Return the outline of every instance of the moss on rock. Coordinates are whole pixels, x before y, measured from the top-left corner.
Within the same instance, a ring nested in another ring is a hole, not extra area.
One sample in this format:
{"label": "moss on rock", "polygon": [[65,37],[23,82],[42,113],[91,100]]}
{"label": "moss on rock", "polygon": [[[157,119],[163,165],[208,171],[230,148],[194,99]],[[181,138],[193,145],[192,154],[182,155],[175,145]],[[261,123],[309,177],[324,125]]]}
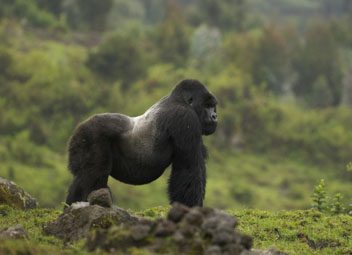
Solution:
{"label": "moss on rock", "polygon": [[32,209],[37,207],[37,202],[35,198],[34,198],[13,182],[0,177],[0,204],[6,204],[15,208],[20,209],[26,210],[27,209]]}

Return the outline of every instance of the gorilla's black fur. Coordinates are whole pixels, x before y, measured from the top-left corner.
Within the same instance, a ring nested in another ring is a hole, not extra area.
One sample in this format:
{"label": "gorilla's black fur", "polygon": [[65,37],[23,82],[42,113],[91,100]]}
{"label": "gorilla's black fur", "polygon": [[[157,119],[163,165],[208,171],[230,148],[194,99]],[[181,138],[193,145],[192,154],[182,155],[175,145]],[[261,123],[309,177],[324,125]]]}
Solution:
{"label": "gorilla's black fur", "polygon": [[206,88],[203,84],[196,80],[182,80],[173,90],[170,95],[163,98],[155,104],[142,115],[137,117],[131,117],[117,113],[107,113],[95,115],[80,124],[76,129],[69,142],[69,168],[74,176],[74,180],[69,189],[66,203],[70,204],[77,201],[86,201],[88,195],[91,191],[101,188],[106,187],[109,176],[125,183],[137,185],[149,183],[160,177],[167,167],[172,163],[172,170],[168,190],[170,202],[177,201],[189,206],[202,206],[205,192],[206,178],[205,166],[206,150],[202,140],[202,135],[209,135],[215,132],[217,124],[216,106],[217,102],[215,98]]}

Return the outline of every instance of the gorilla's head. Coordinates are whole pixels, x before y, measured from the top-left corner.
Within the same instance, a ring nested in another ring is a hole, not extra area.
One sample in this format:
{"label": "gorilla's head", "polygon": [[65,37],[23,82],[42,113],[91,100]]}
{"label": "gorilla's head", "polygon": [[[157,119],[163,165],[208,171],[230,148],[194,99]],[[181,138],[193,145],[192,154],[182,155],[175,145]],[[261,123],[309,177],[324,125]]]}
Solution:
{"label": "gorilla's head", "polygon": [[209,135],[214,133],[216,129],[217,125],[217,116],[216,109],[217,101],[214,95],[212,95],[202,83],[197,80],[186,79],[180,82],[176,86],[172,93],[173,95],[178,97],[191,107],[193,108],[197,115],[201,124],[202,130],[202,135]]}

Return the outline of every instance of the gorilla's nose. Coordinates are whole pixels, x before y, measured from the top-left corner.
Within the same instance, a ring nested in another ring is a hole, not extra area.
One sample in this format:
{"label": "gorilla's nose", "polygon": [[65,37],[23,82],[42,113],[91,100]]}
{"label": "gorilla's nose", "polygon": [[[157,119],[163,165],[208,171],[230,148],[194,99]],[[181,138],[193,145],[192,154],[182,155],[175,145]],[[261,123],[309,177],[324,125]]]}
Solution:
{"label": "gorilla's nose", "polygon": [[217,114],[216,113],[212,113],[211,117],[213,121],[217,121]]}

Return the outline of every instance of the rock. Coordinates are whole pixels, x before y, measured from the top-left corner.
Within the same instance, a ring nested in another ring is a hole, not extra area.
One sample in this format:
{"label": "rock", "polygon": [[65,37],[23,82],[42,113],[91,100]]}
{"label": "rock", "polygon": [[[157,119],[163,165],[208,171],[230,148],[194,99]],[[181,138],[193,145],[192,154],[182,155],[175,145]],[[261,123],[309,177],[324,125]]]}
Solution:
{"label": "rock", "polygon": [[193,208],[185,215],[184,220],[188,222],[187,223],[198,226],[202,224],[203,220],[203,216],[201,212],[197,209],[199,208]]}
{"label": "rock", "polygon": [[182,219],[185,214],[189,212],[190,209],[187,207],[181,204],[176,202],[177,203],[173,203],[172,207],[169,212],[167,218],[172,221],[176,223],[178,223]]}
{"label": "rock", "polygon": [[221,211],[208,208],[188,208],[179,204],[173,204],[168,214],[167,219],[158,219],[153,222],[148,222],[142,225],[141,220],[135,225],[131,227],[119,227],[113,226],[108,229],[99,230],[88,235],[87,247],[91,252],[97,249],[109,252],[113,251],[122,254],[129,253],[130,249],[137,247],[153,254],[180,254],[233,255],[240,255],[244,252],[251,252],[252,242],[252,238],[236,231],[237,220]]}
{"label": "rock", "polygon": [[25,230],[22,225],[17,225],[3,229],[0,230],[0,239],[27,239],[28,237],[28,236]]}
{"label": "rock", "polygon": [[36,199],[22,189],[13,182],[0,177],[0,204],[6,204],[15,208],[24,210],[29,209],[35,208],[37,207],[37,203]]}
{"label": "rock", "polygon": [[216,217],[208,217],[210,218],[206,218],[201,226],[201,228],[205,233],[211,235],[211,237],[216,230],[218,225],[218,223]]}
{"label": "rock", "polygon": [[90,205],[99,205],[103,207],[111,207],[112,205],[112,200],[110,190],[107,188],[101,188],[103,189],[96,190],[94,191],[89,194],[87,199]]}
{"label": "rock", "polygon": [[245,234],[241,235],[240,242],[241,245],[247,249],[250,249],[253,245],[253,238],[251,236],[245,235],[243,235]]}
{"label": "rock", "polygon": [[213,245],[211,246],[209,246],[206,250],[204,254],[205,255],[222,255],[221,248],[219,246]]}
{"label": "rock", "polygon": [[218,210],[213,217],[215,217],[218,223],[218,228],[221,229],[234,229],[238,224],[237,219],[223,212]]}
{"label": "rock", "polygon": [[216,210],[206,218],[201,226],[201,227],[205,233],[212,236],[217,232],[230,231],[230,232],[234,230],[234,229],[237,225],[237,221],[235,218],[228,215],[220,211]]}
{"label": "rock", "polygon": [[44,233],[49,235],[53,235],[67,242],[71,242],[86,236],[91,228],[107,228],[113,225],[113,224],[130,226],[138,222],[138,218],[132,216],[124,210],[117,207],[105,208],[98,205],[90,205],[84,202],[73,203],[70,207],[65,208],[64,212],[54,221],[46,224],[43,229]]}
{"label": "rock", "polygon": [[183,244],[184,244],[186,240],[185,241],[185,237],[180,231],[176,231],[173,236],[173,240],[177,243],[182,245]]}
{"label": "rock", "polygon": [[132,240],[139,241],[145,239],[147,237],[151,230],[151,227],[148,225],[138,224],[140,225],[132,226],[131,229],[131,237],[134,239]]}
{"label": "rock", "polygon": [[231,243],[235,240],[234,233],[229,231],[224,231],[218,230],[213,233],[213,237],[212,240],[213,244],[222,246],[223,245],[227,245],[225,244]]}
{"label": "rock", "polygon": [[164,237],[172,235],[176,230],[176,226],[174,222],[166,220],[161,220],[157,225],[155,231],[155,236],[160,237]]}
{"label": "rock", "polygon": [[223,249],[223,253],[224,255],[241,254],[242,250],[243,252],[243,247],[239,244],[229,243],[231,244],[227,244]]}
{"label": "rock", "polygon": [[242,252],[241,255],[287,255],[289,254],[279,251],[278,251],[274,249],[269,249],[267,250],[254,250]]}
{"label": "rock", "polygon": [[[122,226],[118,225],[114,225],[107,229],[96,229],[87,237],[86,242],[86,248],[90,251],[94,251],[98,247],[104,250],[115,254],[114,251],[119,250],[125,250],[129,247],[136,247],[141,241],[136,241],[132,239],[130,231]],[[100,254],[99,252],[95,254]]]}
{"label": "rock", "polygon": [[182,221],[179,225],[179,229],[182,234],[187,238],[192,238],[192,237],[199,229],[198,230],[197,226],[189,224],[188,222],[184,221]]}

